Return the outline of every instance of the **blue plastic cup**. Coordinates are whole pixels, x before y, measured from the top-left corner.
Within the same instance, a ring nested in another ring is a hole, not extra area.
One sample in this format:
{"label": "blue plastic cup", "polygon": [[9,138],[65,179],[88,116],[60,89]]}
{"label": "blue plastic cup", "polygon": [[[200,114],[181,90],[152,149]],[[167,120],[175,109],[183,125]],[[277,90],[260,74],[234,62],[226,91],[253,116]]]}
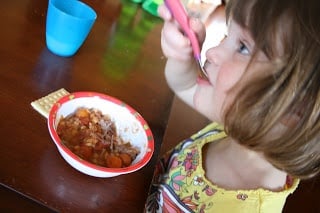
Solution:
{"label": "blue plastic cup", "polygon": [[52,52],[57,55],[66,57],[74,55],[78,50],[81,46],[87,37],[97,17],[96,13],[91,7],[80,1],[76,0],[49,0],[48,7],[46,25],[46,42],[48,49]]}

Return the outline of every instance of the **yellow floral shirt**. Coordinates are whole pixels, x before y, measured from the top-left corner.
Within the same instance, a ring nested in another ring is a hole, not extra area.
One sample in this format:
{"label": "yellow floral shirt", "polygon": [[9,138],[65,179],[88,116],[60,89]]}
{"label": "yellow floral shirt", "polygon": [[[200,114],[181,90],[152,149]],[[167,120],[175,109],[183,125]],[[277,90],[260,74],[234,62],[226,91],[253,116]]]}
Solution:
{"label": "yellow floral shirt", "polygon": [[299,180],[288,177],[287,182],[282,191],[278,192],[273,192],[265,189],[247,190],[226,190],[214,184],[206,179],[202,164],[202,148],[207,143],[217,141],[227,136],[221,126],[215,123],[212,123],[202,130],[188,139],[179,144],[175,149],[170,151],[167,156],[160,160],[155,173],[152,186],[146,203],[145,212],[197,212],[201,213],[210,212],[230,212],[234,213],[241,212],[250,213],[267,212],[274,213],[281,212],[288,195],[294,192],[298,185]]}

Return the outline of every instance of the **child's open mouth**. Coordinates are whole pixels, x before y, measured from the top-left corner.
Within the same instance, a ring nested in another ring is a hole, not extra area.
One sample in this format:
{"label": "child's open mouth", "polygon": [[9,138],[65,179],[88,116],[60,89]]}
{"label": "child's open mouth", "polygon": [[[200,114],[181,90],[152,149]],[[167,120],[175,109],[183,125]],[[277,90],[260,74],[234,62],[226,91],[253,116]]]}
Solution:
{"label": "child's open mouth", "polygon": [[210,81],[209,81],[208,77],[201,72],[200,71],[197,79],[197,84],[202,85],[211,85]]}

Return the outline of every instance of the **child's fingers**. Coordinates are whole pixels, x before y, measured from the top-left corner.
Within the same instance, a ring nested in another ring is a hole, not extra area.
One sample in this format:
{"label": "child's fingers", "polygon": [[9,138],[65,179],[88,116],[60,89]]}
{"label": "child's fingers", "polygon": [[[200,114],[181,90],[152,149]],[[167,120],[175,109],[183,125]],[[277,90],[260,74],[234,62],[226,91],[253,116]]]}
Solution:
{"label": "child's fingers", "polygon": [[[180,60],[190,60],[190,57],[192,57],[192,50],[191,43],[189,39],[183,32],[180,26],[173,18],[168,8],[163,4],[158,7],[158,13],[160,17],[164,20],[163,28],[161,34],[161,44],[164,55],[168,57],[174,58]],[[197,35],[200,46],[203,42],[205,37],[205,30],[204,25],[201,21],[197,19],[191,18],[190,21],[190,26],[192,30],[194,30]]]}
{"label": "child's fingers", "polygon": [[163,4],[159,6],[158,9],[158,14],[163,20],[168,21],[172,19],[172,16],[169,10],[165,5],[166,4]]}
{"label": "child's fingers", "polygon": [[189,24],[190,24],[190,28],[196,33],[200,46],[204,42],[206,34],[206,31],[205,26],[199,19],[195,18],[191,18]]}
{"label": "child's fingers", "polygon": [[174,22],[165,22],[161,33],[161,42],[163,51],[166,57],[173,57],[179,59],[184,59],[190,56],[192,51],[189,39],[185,36],[184,36],[180,30]]}
{"label": "child's fingers", "polygon": [[176,47],[172,47],[174,46],[167,44],[169,43],[163,40],[165,39],[162,39],[161,44],[163,52],[165,57],[170,58],[172,58],[176,60],[183,61],[189,61],[192,57],[192,48],[190,47],[182,48]]}
{"label": "child's fingers", "polygon": [[173,22],[165,22],[164,26],[163,27],[163,36],[169,41],[170,45],[182,47],[190,46],[190,41],[183,33],[179,27],[179,26],[177,23]]}

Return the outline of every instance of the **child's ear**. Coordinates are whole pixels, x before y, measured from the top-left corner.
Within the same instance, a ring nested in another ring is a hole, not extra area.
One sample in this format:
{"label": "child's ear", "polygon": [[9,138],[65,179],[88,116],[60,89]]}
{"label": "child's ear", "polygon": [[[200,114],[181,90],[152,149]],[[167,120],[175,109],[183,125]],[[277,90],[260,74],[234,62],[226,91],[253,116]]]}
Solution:
{"label": "child's ear", "polygon": [[300,104],[296,104],[293,108],[292,106],[291,112],[289,112],[281,119],[281,123],[286,126],[290,128],[292,128],[296,126],[300,121],[302,119],[305,108],[304,107],[303,102],[298,103]]}
{"label": "child's ear", "polygon": [[299,113],[292,113],[285,115],[281,120],[281,124],[283,124],[285,126],[289,128],[295,127],[297,125],[301,118],[302,117],[297,114]]}

